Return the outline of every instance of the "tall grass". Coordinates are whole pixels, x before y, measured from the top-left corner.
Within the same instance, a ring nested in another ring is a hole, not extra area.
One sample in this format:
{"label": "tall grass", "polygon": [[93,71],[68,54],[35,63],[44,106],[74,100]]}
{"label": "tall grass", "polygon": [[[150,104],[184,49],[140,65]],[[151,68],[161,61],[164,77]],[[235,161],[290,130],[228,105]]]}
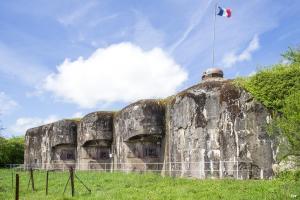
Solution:
{"label": "tall grass", "polygon": [[71,197],[69,184],[65,194],[63,194],[64,187],[68,178],[68,172],[50,172],[49,177],[49,193],[47,197],[45,194],[45,187],[46,173],[42,171],[34,171],[34,178],[36,191],[31,191],[31,188],[27,189],[29,177],[28,172],[21,171],[12,173],[12,170],[6,170],[2,169],[0,172],[0,199],[13,199],[14,195],[14,190],[12,187],[12,176],[15,176],[15,173],[19,173],[20,179],[20,199],[26,199],[30,200],[39,199],[49,200],[66,199],[82,199],[86,200],[91,199],[113,199],[117,200],[128,199],[146,199],[144,200],[168,199],[229,199],[299,199],[300,195],[300,182],[289,176],[283,176],[277,179],[271,180],[236,180],[226,179],[220,180],[214,179],[202,180],[182,178],[162,177],[160,175],[148,173],[144,174],[126,173],[76,172],[76,174],[92,191],[90,194],[79,181],[75,178],[75,197]]}

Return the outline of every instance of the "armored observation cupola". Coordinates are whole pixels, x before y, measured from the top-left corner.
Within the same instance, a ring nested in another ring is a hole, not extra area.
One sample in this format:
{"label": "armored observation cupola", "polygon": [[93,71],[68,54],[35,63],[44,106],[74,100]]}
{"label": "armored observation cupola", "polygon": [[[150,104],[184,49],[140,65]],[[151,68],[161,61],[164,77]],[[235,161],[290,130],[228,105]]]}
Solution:
{"label": "armored observation cupola", "polygon": [[218,68],[210,68],[208,69],[204,72],[202,76],[202,80],[205,80],[213,78],[223,78],[223,74],[224,75],[222,70]]}

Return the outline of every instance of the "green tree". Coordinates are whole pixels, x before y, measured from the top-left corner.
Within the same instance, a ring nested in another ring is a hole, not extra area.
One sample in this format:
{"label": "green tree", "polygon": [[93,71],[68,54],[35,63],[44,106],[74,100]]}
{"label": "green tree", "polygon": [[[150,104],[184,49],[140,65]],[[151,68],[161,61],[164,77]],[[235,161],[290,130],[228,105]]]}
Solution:
{"label": "green tree", "polygon": [[0,136],[0,164],[5,164],[9,162],[8,152],[7,141],[6,139]]}
{"label": "green tree", "polygon": [[7,139],[2,137],[0,137],[0,164],[22,164],[24,161],[24,137],[15,137]]}

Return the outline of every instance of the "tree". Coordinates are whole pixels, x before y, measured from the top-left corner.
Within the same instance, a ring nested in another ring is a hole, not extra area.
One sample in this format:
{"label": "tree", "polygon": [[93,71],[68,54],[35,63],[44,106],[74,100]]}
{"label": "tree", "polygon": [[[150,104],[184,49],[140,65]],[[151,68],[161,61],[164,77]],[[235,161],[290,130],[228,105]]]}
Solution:
{"label": "tree", "polygon": [[15,137],[7,139],[2,137],[0,137],[0,164],[22,164],[24,161],[24,137]]}
{"label": "tree", "polygon": [[0,164],[7,164],[9,160],[8,156],[8,152],[7,143],[6,139],[0,136]]}

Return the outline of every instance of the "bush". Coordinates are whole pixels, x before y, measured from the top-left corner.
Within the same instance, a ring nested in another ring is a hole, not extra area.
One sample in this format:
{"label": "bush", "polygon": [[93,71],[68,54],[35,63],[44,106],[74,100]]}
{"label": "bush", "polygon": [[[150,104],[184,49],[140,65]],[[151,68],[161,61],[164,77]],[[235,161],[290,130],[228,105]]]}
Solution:
{"label": "bush", "polygon": [[278,178],[284,181],[296,181],[300,180],[300,170],[296,170],[294,171],[283,171],[276,175],[276,178]]}
{"label": "bush", "polygon": [[241,86],[251,93],[256,99],[264,104],[268,108],[277,112],[281,112],[285,104],[286,98],[291,95],[299,91],[300,91],[300,63],[293,63],[288,65],[280,64],[274,65],[269,68],[263,69],[258,72],[253,76],[246,78],[239,78],[236,80],[237,84]]}

